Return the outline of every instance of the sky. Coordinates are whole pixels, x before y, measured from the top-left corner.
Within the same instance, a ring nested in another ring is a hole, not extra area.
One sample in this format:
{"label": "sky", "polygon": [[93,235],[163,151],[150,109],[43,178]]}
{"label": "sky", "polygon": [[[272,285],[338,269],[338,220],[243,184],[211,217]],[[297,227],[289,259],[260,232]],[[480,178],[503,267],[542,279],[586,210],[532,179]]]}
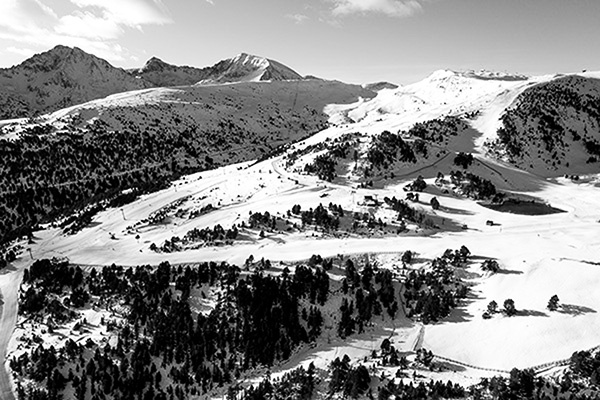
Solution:
{"label": "sky", "polygon": [[141,67],[150,57],[155,56],[171,64],[205,67],[243,52],[275,59],[302,74],[354,83],[385,81],[401,84],[413,83],[440,69],[465,70],[488,70],[533,75],[600,70],[600,0],[0,0],[0,67],[9,67],[59,44],[78,47],[123,68]]}

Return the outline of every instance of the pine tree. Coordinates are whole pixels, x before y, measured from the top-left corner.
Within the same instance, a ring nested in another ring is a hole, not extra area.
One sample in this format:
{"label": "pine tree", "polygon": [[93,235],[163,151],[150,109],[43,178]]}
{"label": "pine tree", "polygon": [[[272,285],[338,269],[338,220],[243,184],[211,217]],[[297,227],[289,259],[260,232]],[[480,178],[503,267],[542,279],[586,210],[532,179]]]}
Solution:
{"label": "pine tree", "polygon": [[514,302],[512,299],[506,299],[504,302],[504,310],[507,315],[508,316],[512,316],[516,314],[516,310]]}
{"label": "pine tree", "polygon": [[557,295],[555,294],[549,299],[547,307],[550,311],[556,311],[558,307],[559,299]]}

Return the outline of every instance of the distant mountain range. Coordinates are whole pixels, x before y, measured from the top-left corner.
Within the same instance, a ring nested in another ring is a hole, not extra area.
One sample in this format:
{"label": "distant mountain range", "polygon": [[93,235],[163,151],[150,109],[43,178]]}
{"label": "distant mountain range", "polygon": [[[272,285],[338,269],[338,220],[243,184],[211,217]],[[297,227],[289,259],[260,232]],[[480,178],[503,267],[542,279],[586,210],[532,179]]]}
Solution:
{"label": "distant mountain range", "polygon": [[155,57],[151,58],[141,69],[129,70],[130,74],[149,83],[154,86],[176,86],[200,84],[259,81],[301,80],[306,79],[290,68],[276,61],[252,55],[242,53],[236,57],[220,61],[211,67],[201,68],[171,65]]}
{"label": "distant mountain range", "polygon": [[[473,120],[473,126],[484,134],[478,144],[495,158],[510,162],[522,169],[544,176],[594,172],[600,159],[600,81],[596,73],[536,77],[487,71],[466,71],[438,70],[420,82],[401,87],[384,81],[360,86],[301,75],[277,61],[244,53],[204,68],[171,65],[153,56],[142,68],[127,70],[115,67],[106,61],[76,48],[57,46],[49,51],[36,55],[14,67],[0,70],[0,120],[34,116],[59,110],[50,120],[56,120],[68,115],[82,114],[81,121],[85,122],[99,118],[112,130],[137,129],[157,129],[161,132],[175,132],[182,129],[195,129],[227,136],[238,129],[247,140],[251,131],[260,137],[253,150],[273,151],[272,145],[287,143],[290,134],[296,140],[301,132],[315,132],[330,119],[323,112],[325,105],[350,102],[357,98],[370,99],[333,116],[330,122],[345,123],[376,123],[387,115],[415,115],[413,122],[423,122],[426,114],[432,119],[455,114]],[[253,85],[259,81],[271,81],[272,85]],[[276,98],[279,103],[273,107],[269,104]]]}
{"label": "distant mountain range", "polygon": [[154,87],[257,81],[270,81],[301,80],[306,79],[290,68],[276,61],[243,53],[233,58],[223,60],[210,67],[202,68],[171,65],[155,57],[151,58],[142,68],[129,70],[115,67],[103,59],[87,53],[76,47],[57,46],[46,52],[37,54],[18,65],[7,69],[0,69],[0,119],[26,117],[56,110],[121,92]]}

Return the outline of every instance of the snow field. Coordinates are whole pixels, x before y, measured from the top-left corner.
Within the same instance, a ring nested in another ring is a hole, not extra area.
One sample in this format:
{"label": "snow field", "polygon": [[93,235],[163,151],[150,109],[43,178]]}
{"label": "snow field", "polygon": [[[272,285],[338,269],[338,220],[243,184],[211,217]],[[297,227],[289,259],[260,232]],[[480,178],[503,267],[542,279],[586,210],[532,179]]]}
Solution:
{"label": "snow field", "polygon": [[[379,237],[333,237],[314,232],[268,234],[265,238],[222,247],[205,247],[178,253],[156,253],[149,250],[150,243],[160,244],[173,236],[182,236],[192,228],[205,228],[220,224],[226,229],[247,219],[250,212],[269,212],[285,218],[286,211],[299,203],[303,210],[330,202],[341,205],[345,211],[370,211],[360,204],[365,196],[405,198],[402,187],[414,178],[415,170],[380,189],[357,189],[343,184],[322,182],[315,177],[295,173],[284,168],[285,160],[279,157],[256,164],[244,163],[188,176],[159,192],[143,196],[131,204],[99,213],[90,226],[73,236],[64,236],[59,229],[49,227],[36,233],[31,250],[35,258],[62,256],[77,264],[102,265],[116,264],[125,265],[156,264],[166,260],[173,264],[215,260],[241,265],[249,256],[287,262],[305,260],[315,253],[327,257],[369,254],[377,257],[383,268],[397,266],[397,255],[407,250],[416,251],[420,260],[429,260],[442,255],[445,250],[467,246],[474,255],[463,273],[471,287],[470,296],[443,321],[425,326],[422,337],[420,326],[406,319],[382,322],[373,329],[343,341],[331,334],[311,348],[301,348],[291,359],[273,370],[278,373],[312,362],[324,368],[336,357],[347,354],[353,358],[363,358],[379,347],[383,338],[392,336],[394,346],[409,354],[419,344],[438,355],[479,367],[508,370],[514,367],[524,368],[569,357],[574,351],[587,349],[600,344],[599,292],[595,289],[600,279],[600,240],[595,233],[599,228],[597,174],[576,184],[565,179],[546,180],[486,158],[482,148],[483,142],[494,137],[500,115],[527,86],[553,78],[543,77],[530,80],[493,80],[473,79],[446,72],[434,75],[421,83],[397,89],[382,90],[372,101],[360,101],[350,106],[329,106],[327,110],[334,125],[292,147],[298,149],[352,132],[359,132],[367,138],[387,130],[407,129],[415,123],[450,114],[479,113],[471,122],[474,131],[452,144],[458,149],[475,150],[477,175],[495,178],[502,190],[513,189],[547,202],[567,212],[540,216],[519,215],[499,212],[484,207],[471,200],[444,193],[427,178],[428,187],[414,207],[433,213],[458,226],[467,225],[466,230]],[[176,217],[176,209],[163,224],[146,225],[143,221],[155,212],[176,202],[181,202],[177,208],[191,212],[211,204],[217,209],[192,219]],[[481,377],[493,375],[490,371],[454,367],[454,371],[433,374],[423,370],[423,377],[474,383]],[[497,314],[487,321],[481,317],[491,299],[500,305],[508,298],[514,299],[518,314],[512,318]],[[487,258],[497,259],[502,271],[493,275],[482,271],[479,266]],[[546,309],[547,300],[554,294],[558,294],[562,306],[554,313]],[[446,160],[427,168],[427,177],[442,169],[446,173],[451,161]],[[443,207],[432,212],[429,202],[435,195]],[[388,218],[394,216],[382,207],[374,211],[377,217]],[[204,312],[214,305],[207,302],[197,304],[197,312]],[[137,225],[135,233],[128,233],[128,227]],[[496,222],[492,227],[485,224],[488,220]],[[0,285],[8,278],[1,276]]]}

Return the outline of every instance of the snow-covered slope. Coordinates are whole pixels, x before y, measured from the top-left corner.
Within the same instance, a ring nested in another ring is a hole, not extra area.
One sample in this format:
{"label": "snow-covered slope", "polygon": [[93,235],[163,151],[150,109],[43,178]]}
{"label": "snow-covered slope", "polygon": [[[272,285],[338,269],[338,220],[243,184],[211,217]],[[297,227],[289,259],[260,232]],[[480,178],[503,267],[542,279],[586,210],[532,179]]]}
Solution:
{"label": "snow-covered slope", "polygon": [[457,115],[480,111],[492,102],[504,91],[514,91],[532,82],[521,77],[517,78],[508,78],[504,75],[499,75],[498,79],[492,73],[457,72],[449,70],[438,70],[420,82],[393,89],[381,91],[376,99],[365,103],[348,113],[348,117],[355,121],[370,121],[389,118],[399,122],[403,117],[410,123],[436,118],[445,115]]}
{"label": "snow-covered slope", "polygon": [[366,127],[377,126],[392,132],[409,129],[417,123],[450,116],[457,116],[467,120],[474,131],[473,151],[482,156],[507,161],[519,168],[543,176],[560,176],[566,174],[580,174],[597,172],[600,168],[600,82],[595,73],[580,75],[550,75],[529,77],[484,71],[459,72],[440,69],[422,81],[395,89],[384,89],[373,99],[351,105],[332,106],[329,110],[337,123],[350,123]]}
{"label": "snow-covered slope", "polygon": [[[141,195],[131,203],[98,212],[87,226],[70,236],[57,226],[45,225],[29,244],[31,258],[67,257],[71,262],[90,266],[178,263],[218,260],[243,265],[249,257],[289,263],[316,255],[341,259],[350,255],[373,260],[379,268],[389,268],[404,280],[411,270],[424,270],[425,264],[445,250],[466,246],[473,252],[469,262],[454,269],[469,288],[469,294],[442,320],[425,325],[403,313],[389,327],[376,321],[361,334],[342,339],[321,337],[314,347],[301,349],[286,363],[272,367],[275,374],[314,360],[318,368],[326,369],[334,358],[346,353],[357,359],[368,359],[386,337],[412,361],[421,346],[450,361],[435,364],[454,372],[430,372],[419,365],[400,379],[417,385],[423,378],[472,381],[494,374],[508,375],[512,367],[557,366],[576,351],[600,345],[597,283],[600,246],[596,234],[600,213],[596,207],[600,175],[597,163],[585,164],[587,173],[579,179],[545,178],[539,171],[504,162],[502,148],[489,149],[509,114],[515,122],[515,135],[531,154],[545,142],[539,142],[540,120],[549,114],[567,136],[582,131],[580,143],[597,135],[597,75],[529,77],[487,72],[438,71],[419,83],[398,88],[382,88],[373,99],[356,88],[324,81],[261,82],[271,62],[241,56],[215,70],[218,83],[233,78],[252,81],[225,85],[202,85],[173,89],[148,89],[108,97],[50,115],[45,121],[68,129],[97,118],[115,129],[165,134],[182,127],[197,127],[185,135],[206,135],[206,145],[225,150],[211,156],[225,162],[264,144],[248,133],[259,132],[269,142],[300,136],[293,130],[315,127],[314,122],[324,122],[323,110],[329,114],[329,125],[314,135],[272,153],[271,158],[229,166],[185,176],[158,192]],[[407,231],[370,227],[363,233],[307,227],[291,210],[299,204],[304,211],[329,203],[342,207],[347,218],[380,220],[389,229],[401,218],[384,199],[408,197],[404,189],[421,174],[427,185],[416,200],[405,202],[427,218],[442,221],[437,227],[409,224]],[[485,178],[510,195],[534,197],[563,211],[544,215],[523,215],[491,209],[453,189],[449,177],[452,170]],[[393,160],[365,177],[360,165],[369,159],[369,152],[385,130],[404,149],[418,149],[417,143],[425,142],[427,151],[414,162]],[[175,251],[158,249],[168,242],[179,242],[192,230],[210,229],[219,224],[226,229],[234,225],[245,226],[242,239],[218,245],[201,241]],[[330,182],[306,172],[305,167],[319,156],[336,150],[344,170]],[[268,212],[279,221],[295,221],[296,228],[254,230],[247,228],[250,214]],[[504,299],[513,299],[518,312],[512,317],[499,312],[482,319],[492,299],[502,306]],[[471,153],[473,163],[465,167],[453,163],[458,152]],[[497,260],[500,269],[496,274],[481,269],[485,259]],[[12,284],[29,260],[0,278]],[[418,261],[406,266],[399,257],[406,250],[414,251]],[[399,373],[374,361],[375,376]],[[561,303],[555,312],[545,308],[551,295],[559,295]],[[17,294],[6,291],[8,304],[14,304]],[[22,344],[14,336],[9,353]],[[226,146],[235,140],[250,140],[232,148]],[[568,160],[574,153],[566,152],[556,160]],[[555,161],[545,158],[541,166]],[[435,210],[433,198],[441,205]],[[573,161],[572,169],[582,164]]]}
{"label": "snow-covered slope", "polygon": [[207,75],[200,83],[204,84],[234,82],[265,81],[302,80],[302,76],[288,67],[278,62],[262,57],[242,53],[231,59],[224,60],[206,69]]}
{"label": "snow-covered slope", "polygon": [[[345,84],[337,81],[303,80],[302,81],[242,82],[224,85],[197,85],[172,88],[152,88],[115,94],[96,100],[59,110],[41,117],[33,125],[27,121],[18,121],[0,128],[5,133],[34,126],[39,123],[49,123],[60,129],[70,126],[84,127],[98,119],[114,130],[156,130],[164,135],[188,129],[203,133],[220,132],[220,139],[226,142],[229,135],[237,136],[240,131],[245,131],[246,135],[270,138],[271,145],[278,146],[280,136],[296,135],[301,136],[317,131],[325,126],[329,117],[324,111],[327,105],[332,103],[347,104],[359,98],[373,98],[375,93],[356,85]],[[245,138],[236,137],[237,142],[243,142]]]}

